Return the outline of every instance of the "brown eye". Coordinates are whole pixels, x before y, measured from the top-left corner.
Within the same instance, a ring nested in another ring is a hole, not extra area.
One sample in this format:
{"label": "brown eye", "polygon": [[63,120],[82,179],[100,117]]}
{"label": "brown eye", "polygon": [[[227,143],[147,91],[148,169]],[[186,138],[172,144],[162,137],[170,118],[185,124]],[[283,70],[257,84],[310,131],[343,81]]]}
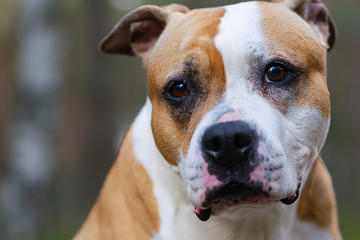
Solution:
{"label": "brown eye", "polygon": [[184,83],[180,82],[175,82],[170,85],[169,92],[172,97],[179,98],[187,96],[190,92],[186,85]]}
{"label": "brown eye", "polygon": [[266,72],[266,76],[267,80],[277,82],[282,81],[287,75],[287,71],[280,65],[271,65]]}

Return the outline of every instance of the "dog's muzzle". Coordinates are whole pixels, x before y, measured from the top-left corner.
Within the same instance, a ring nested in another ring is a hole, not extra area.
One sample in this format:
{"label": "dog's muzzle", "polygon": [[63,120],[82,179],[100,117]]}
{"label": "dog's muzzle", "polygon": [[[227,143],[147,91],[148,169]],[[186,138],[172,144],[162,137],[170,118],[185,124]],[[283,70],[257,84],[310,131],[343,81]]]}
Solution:
{"label": "dog's muzzle", "polygon": [[208,170],[209,174],[216,176],[218,180],[224,183],[220,186],[212,189],[208,189],[206,195],[206,202],[203,203],[202,207],[208,207],[214,204],[223,203],[227,205],[235,205],[241,202],[250,201],[250,198],[267,197],[267,193],[263,192],[262,182],[252,181],[250,178],[250,174],[259,164],[261,160],[257,152],[259,138],[254,127],[247,123],[242,121],[233,121],[231,122],[224,122],[218,123],[206,129],[203,135],[201,145],[201,150],[204,158],[208,165]]}
{"label": "dog's muzzle", "polygon": [[[236,206],[240,204],[247,204],[268,203],[272,200],[268,198],[271,190],[266,188],[263,181],[251,179],[251,173],[267,159],[264,156],[260,155],[258,150],[259,146],[260,138],[255,126],[243,121],[232,121],[230,122],[222,122],[214,124],[206,129],[200,141],[200,145],[201,153],[208,166],[207,166],[209,174],[215,176],[222,184],[216,187],[207,189],[205,200],[202,205],[195,208],[194,212],[200,220],[205,221],[209,218],[214,208],[219,210],[224,206]],[[289,205],[293,203],[298,199],[300,184],[298,190],[294,193],[283,199],[278,199],[283,203]]]}

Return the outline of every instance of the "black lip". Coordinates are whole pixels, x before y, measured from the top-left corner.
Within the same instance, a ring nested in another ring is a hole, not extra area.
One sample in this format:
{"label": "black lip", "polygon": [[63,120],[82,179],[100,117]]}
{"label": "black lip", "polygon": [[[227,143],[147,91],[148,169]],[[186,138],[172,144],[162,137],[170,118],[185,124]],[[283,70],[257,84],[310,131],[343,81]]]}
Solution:
{"label": "black lip", "polygon": [[212,212],[211,208],[206,208],[208,209],[202,209],[200,212],[200,214],[196,214],[196,215],[198,218],[200,220],[205,222],[206,221],[210,218]]}
{"label": "black lip", "polygon": [[296,194],[296,197],[292,199],[286,198],[280,200],[283,204],[288,205],[290,205],[296,202],[299,196],[299,192],[301,184],[301,181],[298,185],[298,187],[295,194]]}
{"label": "black lip", "polygon": [[206,197],[206,203],[202,205],[205,206],[210,206],[211,203],[215,200],[222,199],[233,200],[234,203],[240,201],[246,201],[248,198],[257,196],[262,195],[266,197],[268,193],[262,191],[264,185],[260,182],[256,182],[252,181],[248,183],[244,183],[233,181],[227,184],[207,192]]}

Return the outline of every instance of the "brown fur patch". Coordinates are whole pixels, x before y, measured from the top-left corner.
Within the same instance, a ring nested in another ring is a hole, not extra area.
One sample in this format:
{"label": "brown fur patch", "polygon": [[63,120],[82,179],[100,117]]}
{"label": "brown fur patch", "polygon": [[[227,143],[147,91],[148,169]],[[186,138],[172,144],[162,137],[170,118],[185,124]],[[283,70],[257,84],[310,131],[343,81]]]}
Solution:
{"label": "brown fur patch", "polygon": [[[327,89],[326,74],[326,47],[321,44],[318,36],[311,26],[295,13],[291,11],[286,7],[278,3],[258,2],[263,12],[262,25],[262,29],[266,37],[267,42],[271,49],[271,53],[288,61],[296,66],[300,66],[305,72],[299,78],[300,81],[295,85],[293,90],[294,94],[293,99],[298,107],[302,108],[309,107],[317,107],[325,118],[330,117],[330,108],[329,93]],[[281,103],[277,108],[281,110]]]}
{"label": "brown fur patch", "polygon": [[[195,128],[203,115],[218,99],[222,94],[225,89],[225,72],[221,54],[216,48],[214,42],[214,38],[218,32],[218,26],[225,11],[222,7],[214,9],[208,9],[194,10],[185,15],[179,14],[174,14],[170,16],[169,21],[166,28],[156,44],[145,60],[145,65],[148,78],[148,93],[153,105],[152,120],[152,127],[156,144],[163,156],[172,164],[177,164],[180,149],[187,151],[190,140]],[[211,93],[198,98],[193,107],[193,112],[189,118],[173,118],[173,109],[169,108],[166,103],[159,95],[165,82],[182,72],[184,64],[191,59],[195,68],[198,68],[196,79],[198,85],[207,89],[203,89],[205,93]]]}
{"label": "brown fur patch", "polygon": [[144,240],[153,238],[153,234],[159,231],[159,223],[160,219],[158,211],[158,205],[152,191],[153,187],[152,181],[144,168],[136,159],[132,150],[132,139],[130,130],[125,139],[120,150],[118,158],[107,177],[96,203],[90,213],[86,221],[75,238],[76,240],[103,239],[121,239],[132,240],[142,239]]}
{"label": "brown fur patch", "polygon": [[333,235],[335,239],[342,239],[338,229],[337,213],[336,206],[335,194],[332,186],[332,182],[331,177],[326,168],[319,158],[314,164],[307,180],[304,188],[301,194],[299,201],[298,212],[298,216],[300,220],[314,223],[320,227],[328,229]]}

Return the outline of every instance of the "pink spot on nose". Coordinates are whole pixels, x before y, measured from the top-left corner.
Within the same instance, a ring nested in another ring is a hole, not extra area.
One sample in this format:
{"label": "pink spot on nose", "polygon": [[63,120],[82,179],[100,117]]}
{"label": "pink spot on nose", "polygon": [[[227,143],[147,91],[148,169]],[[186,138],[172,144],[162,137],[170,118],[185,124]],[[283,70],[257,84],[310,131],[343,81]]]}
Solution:
{"label": "pink spot on nose", "polygon": [[204,164],[205,172],[204,170],[203,180],[206,186],[206,188],[210,188],[211,189],[215,187],[219,186],[223,183],[222,182],[218,180],[217,176],[213,175],[211,175],[208,171],[208,164],[206,161]]}
{"label": "pink spot on nose", "polygon": [[217,177],[216,175],[213,175],[209,173],[208,168],[208,164],[204,159],[200,153],[197,157],[202,160],[203,164],[203,166],[200,171],[199,169],[198,176],[199,176],[197,179],[194,184],[196,184],[197,188],[196,195],[196,200],[197,202],[200,207],[202,203],[206,202],[206,194],[208,190],[209,189],[213,189],[223,184]]}
{"label": "pink spot on nose", "polygon": [[250,178],[252,181],[256,181],[265,182],[265,174],[264,167],[262,166],[258,166],[260,167],[257,167],[254,171],[250,173]]}
{"label": "pink spot on nose", "polygon": [[237,121],[241,120],[242,116],[237,112],[233,112],[235,113],[227,113],[221,116],[221,118],[216,122],[219,123],[228,122]]}

